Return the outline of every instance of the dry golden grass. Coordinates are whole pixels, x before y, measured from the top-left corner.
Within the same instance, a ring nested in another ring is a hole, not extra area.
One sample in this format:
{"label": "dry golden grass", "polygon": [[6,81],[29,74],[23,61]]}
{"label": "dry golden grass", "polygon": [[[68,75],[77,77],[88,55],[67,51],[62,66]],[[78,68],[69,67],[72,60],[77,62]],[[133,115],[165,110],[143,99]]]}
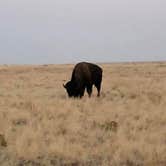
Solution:
{"label": "dry golden grass", "polygon": [[102,64],[104,72],[103,79],[102,93],[100,98],[96,98],[96,88],[93,89],[93,96],[89,99],[87,94],[81,99],[69,99],[62,84],[70,79],[73,65],[53,65],[31,66],[0,66],[0,134],[4,135],[7,142],[7,147],[0,147],[0,165],[4,166],[13,165],[23,166],[26,165],[30,166],[37,165],[68,165],[75,166],[79,165],[100,166],[166,166],[166,63],[126,63],[124,64]]}

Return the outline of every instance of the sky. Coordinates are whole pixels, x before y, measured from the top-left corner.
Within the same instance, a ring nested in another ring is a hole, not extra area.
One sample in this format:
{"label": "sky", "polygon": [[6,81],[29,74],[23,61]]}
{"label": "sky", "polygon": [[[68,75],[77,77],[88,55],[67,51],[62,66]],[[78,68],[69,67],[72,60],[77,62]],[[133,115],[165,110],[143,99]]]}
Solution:
{"label": "sky", "polygon": [[159,61],[166,60],[166,0],[25,0],[0,0],[0,64],[47,64],[70,63],[74,63],[82,61],[97,62],[147,61]]}

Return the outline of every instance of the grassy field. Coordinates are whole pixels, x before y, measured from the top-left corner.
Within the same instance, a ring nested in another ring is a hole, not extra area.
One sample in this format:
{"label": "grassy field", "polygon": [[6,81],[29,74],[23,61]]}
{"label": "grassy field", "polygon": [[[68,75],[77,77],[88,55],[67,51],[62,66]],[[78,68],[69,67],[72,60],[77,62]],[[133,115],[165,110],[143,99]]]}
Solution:
{"label": "grassy field", "polygon": [[70,79],[73,65],[65,65],[17,66],[13,65],[9,66],[5,65],[0,66],[0,133],[5,140],[7,145],[4,146],[1,140],[0,155],[0,166],[49,166],[53,165],[58,166],[166,166],[166,63],[126,63],[122,64],[118,64],[101,64],[103,71],[103,79],[101,97],[96,97],[97,92],[94,87],[92,97],[89,99],[87,94],[81,99],[69,99],[62,84]]}

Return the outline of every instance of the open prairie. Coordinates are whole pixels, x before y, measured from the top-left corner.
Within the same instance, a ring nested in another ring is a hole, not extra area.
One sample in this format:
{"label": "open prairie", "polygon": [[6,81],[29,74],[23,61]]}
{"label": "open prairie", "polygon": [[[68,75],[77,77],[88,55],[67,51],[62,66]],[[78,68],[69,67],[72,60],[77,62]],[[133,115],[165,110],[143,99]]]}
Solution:
{"label": "open prairie", "polygon": [[49,166],[53,165],[58,166],[166,166],[166,63],[162,63],[149,63],[99,64],[103,69],[103,77],[101,97],[96,97],[96,89],[93,88],[93,96],[89,99],[87,94],[81,99],[69,99],[62,84],[70,79],[72,70],[74,65],[50,65],[28,66],[4,65],[0,66],[0,132],[1,136],[4,140],[0,139],[1,143],[0,152],[0,166]]}

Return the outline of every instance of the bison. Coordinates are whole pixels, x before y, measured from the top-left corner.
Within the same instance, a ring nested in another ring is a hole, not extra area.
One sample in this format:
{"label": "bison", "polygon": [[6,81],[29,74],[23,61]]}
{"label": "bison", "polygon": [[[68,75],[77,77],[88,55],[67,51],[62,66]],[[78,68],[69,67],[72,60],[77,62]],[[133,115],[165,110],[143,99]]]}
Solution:
{"label": "bison", "polygon": [[95,88],[96,86],[98,92],[97,96],[99,97],[100,96],[100,92],[102,79],[102,68],[94,64],[85,62],[81,62],[76,65],[73,70],[71,80],[64,85],[63,83],[63,85],[67,92],[69,97],[77,97],[82,98],[80,97],[84,96],[85,89],[86,89],[89,96],[90,97],[91,97],[92,91],[92,86],[95,85]]}

